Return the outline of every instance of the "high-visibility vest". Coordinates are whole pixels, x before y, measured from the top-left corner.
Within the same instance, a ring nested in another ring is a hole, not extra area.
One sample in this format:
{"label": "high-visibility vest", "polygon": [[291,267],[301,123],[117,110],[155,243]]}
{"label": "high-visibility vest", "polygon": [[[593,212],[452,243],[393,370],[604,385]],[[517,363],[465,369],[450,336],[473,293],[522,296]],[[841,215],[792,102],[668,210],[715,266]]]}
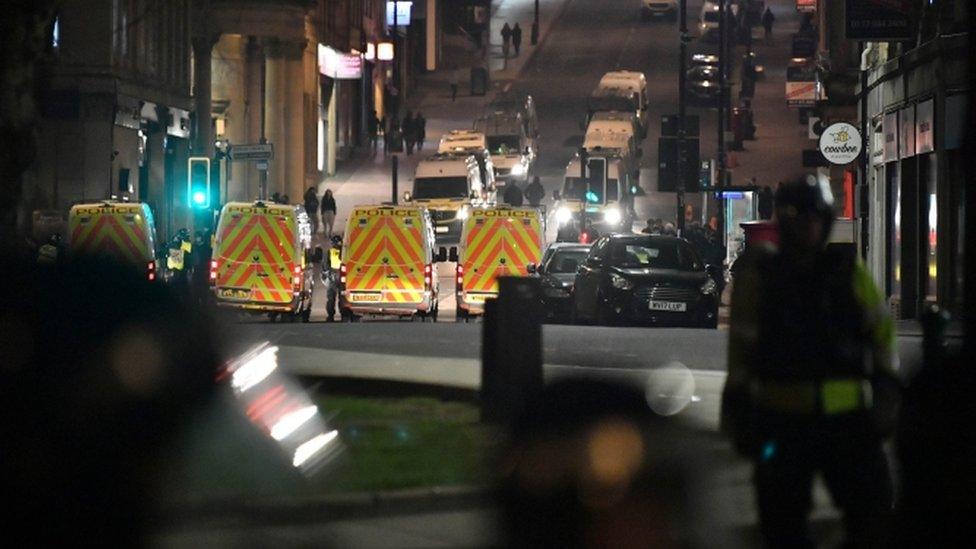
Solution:
{"label": "high-visibility vest", "polygon": [[337,270],[341,267],[340,250],[337,248],[331,248],[329,251],[329,255],[330,267],[335,270]]}
{"label": "high-visibility vest", "polygon": [[181,248],[170,248],[167,259],[167,267],[172,270],[183,270],[184,266],[184,260],[185,252],[181,245]]}

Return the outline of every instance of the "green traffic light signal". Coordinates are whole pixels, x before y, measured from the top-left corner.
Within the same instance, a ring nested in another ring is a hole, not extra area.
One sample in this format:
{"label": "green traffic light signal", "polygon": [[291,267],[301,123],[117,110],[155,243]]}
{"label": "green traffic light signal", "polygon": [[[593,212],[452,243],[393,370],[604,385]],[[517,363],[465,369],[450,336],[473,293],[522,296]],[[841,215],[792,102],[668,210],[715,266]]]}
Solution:
{"label": "green traffic light signal", "polygon": [[187,195],[188,203],[194,208],[205,209],[211,207],[211,170],[210,159],[206,157],[190,157],[188,160],[188,178]]}

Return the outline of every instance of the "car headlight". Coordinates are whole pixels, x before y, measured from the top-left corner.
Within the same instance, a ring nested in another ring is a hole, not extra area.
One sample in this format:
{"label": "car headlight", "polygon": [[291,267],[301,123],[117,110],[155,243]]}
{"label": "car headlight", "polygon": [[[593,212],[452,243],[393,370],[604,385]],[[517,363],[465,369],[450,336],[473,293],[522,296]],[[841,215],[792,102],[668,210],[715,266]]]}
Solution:
{"label": "car headlight", "polygon": [[456,215],[456,218],[463,221],[464,220],[468,218],[469,214],[469,209],[467,205],[461,207],[458,211]]}
{"label": "car headlight", "polygon": [[614,288],[621,290],[629,290],[633,288],[631,281],[624,277],[614,273],[611,273],[611,283]]}
{"label": "car headlight", "polygon": [[705,295],[712,295],[716,294],[717,290],[717,285],[712,278],[708,278],[705,282],[700,289],[701,293]]}
{"label": "car headlight", "polygon": [[510,174],[514,176],[520,176],[525,174],[525,166],[520,163],[512,166]]}
{"label": "car headlight", "polygon": [[611,208],[606,210],[604,214],[604,218],[605,222],[611,225],[615,225],[621,222],[622,216],[620,210],[615,208]]}
{"label": "car headlight", "polygon": [[555,218],[558,224],[564,224],[569,222],[572,218],[572,214],[568,208],[565,207],[561,207],[556,210],[555,214]]}

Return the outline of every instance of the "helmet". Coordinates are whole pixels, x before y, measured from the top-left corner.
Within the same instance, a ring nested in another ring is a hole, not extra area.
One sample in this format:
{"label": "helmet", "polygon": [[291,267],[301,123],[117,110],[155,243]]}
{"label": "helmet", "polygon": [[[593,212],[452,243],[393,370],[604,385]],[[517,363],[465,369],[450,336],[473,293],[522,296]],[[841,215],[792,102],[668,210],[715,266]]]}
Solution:
{"label": "helmet", "polygon": [[829,181],[826,177],[810,174],[799,179],[781,184],[775,195],[775,211],[779,226],[781,238],[789,245],[791,238],[796,236],[796,221],[802,222],[804,218],[810,216],[820,219],[824,224],[821,236],[821,245],[826,242],[835,217],[833,196],[830,187]]}

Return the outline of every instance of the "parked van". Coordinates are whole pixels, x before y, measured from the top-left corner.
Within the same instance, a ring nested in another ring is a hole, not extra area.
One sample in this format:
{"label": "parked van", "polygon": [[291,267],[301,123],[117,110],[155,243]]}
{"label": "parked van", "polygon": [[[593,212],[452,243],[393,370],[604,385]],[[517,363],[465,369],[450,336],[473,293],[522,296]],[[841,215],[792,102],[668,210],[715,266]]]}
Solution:
{"label": "parked van", "polygon": [[308,322],[310,318],[314,283],[314,264],[322,260],[322,248],[312,249],[312,237],[309,217],[302,206],[256,202],[231,202],[224,205],[220,214],[212,253],[210,278],[217,306],[255,313],[267,313],[273,322],[279,317]]}
{"label": "parked van", "polygon": [[463,223],[472,207],[494,202],[494,193],[484,186],[478,162],[473,155],[437,154],[420,161],[415,172],[412,190],[404,194],[406,205],[429,208],[438,242],[443,243],[457,243],[460,237]]}
{"label": "parked van", "polygon": [[495,207],[473,210],[465,221],[460,245],[456,253],[452,253],[449,259],[457,262],[456,273],[456,286],[457,320],[462,321],[483,313],[485,300],[497,297],[498,291],[497,276],[528,276],[530,265],[539,266],[544,244],[541,214],[537,208],[524,208]]}
{"label": "parked van", "polygon": [[427,210],[416,206],[366,205],[355,207],[349,217],[345,232],[345,238],[340,271],[340,313],[344,320],[351,321],[363,315],[373,314],[407,316],[436,321],[438,312],[439,282],[435,268],[436,256],[434,224]]}
{"label": "parked van", "polygon": [[512,114],[501,111],[496,111],[476,120],[473,128],[485,136],[494,169],[496,185],[503,187],[508,180],[527,182],[536,154],[532,145],[525,132],[525,125],[520,114]]}
{"label": "parked van", "polygon": [[628,158],[610,154],[602,155],[590,155],[591,158],[605,158],[607,171],[605,179],[598,176],[591,180],[589,172],[586,178],[582,177],[579,155],[575,156],[566,166],[562,191],[555,193],[556,201],[552,209],[551,217],[547,226],[551,234],[547,235],[550,240],[560,240],[559,235],[576,232],[581,226],[584,211],[599,233],[616,232],[631,232],[635,218],[634,207],[634,189],[636,181],[632,176]]}
{"label": "parked van", "polygon": [[[641,138],[645,137],[648,128],[647,111],[649,105],[646,78],[643,72],[620,70],[605,73],[591,97],[590,112],[613,110],[619,110],[633,112],[639,124]],[[626,101],[626,106],[618,108],[621,100]]]}
{"label": "parked van", "polygon": [[471,155],[478,161],[482,181],[488,189],[495,188],[495,172],[488,146],[487,138],[484,133],[471,130],[453,130],[441,136],[438,148],[438,154]]}
{"label": "parked van", "polygon": [[511,115],[519,115],[524,125],[524,130],[526,135],[531,142],[533,147],[537,148],[536,142],[540,135],[538,118],[534,100],[531,95],[521,95],[509,92],[503,94],[492,102],[489,108],[489,112],[504,112]]}
{"label": "parked van", "polygon": [[156,252],[156,235],[153,215],[150,207],[145,203],[107,201],[74,205],[69,211],[67,247],[69,254],[76,256],[84,255],[98,256],[131,266],[144,273],[148,280],[153,281],[158,280]]}

